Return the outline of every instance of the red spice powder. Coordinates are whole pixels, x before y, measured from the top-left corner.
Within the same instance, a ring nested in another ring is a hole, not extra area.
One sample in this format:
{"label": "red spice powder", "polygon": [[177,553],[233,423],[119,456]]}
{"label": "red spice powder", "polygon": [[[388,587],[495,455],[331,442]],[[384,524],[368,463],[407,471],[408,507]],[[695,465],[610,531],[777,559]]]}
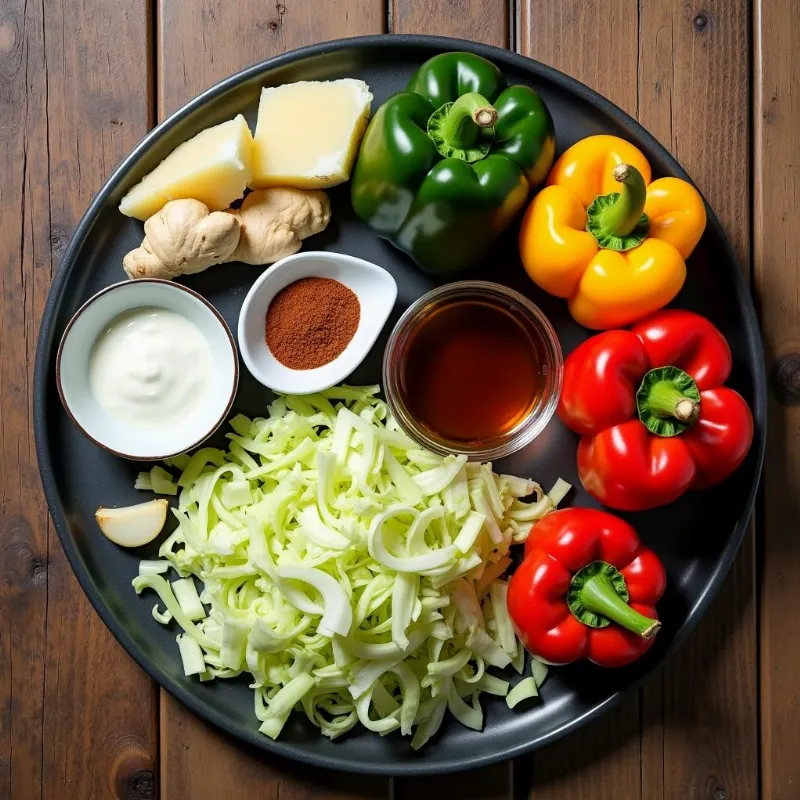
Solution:
{"label": "red spice powder", "polygon": [[276,294],[268,308],[266,318],[266,343],[277,360],[286,367],[299,370],[317,368],[332,361],[343,352],[357,330],[360,318],[360,304],[355,292],[340,282],[330,278],[309,277],[295,281]]}

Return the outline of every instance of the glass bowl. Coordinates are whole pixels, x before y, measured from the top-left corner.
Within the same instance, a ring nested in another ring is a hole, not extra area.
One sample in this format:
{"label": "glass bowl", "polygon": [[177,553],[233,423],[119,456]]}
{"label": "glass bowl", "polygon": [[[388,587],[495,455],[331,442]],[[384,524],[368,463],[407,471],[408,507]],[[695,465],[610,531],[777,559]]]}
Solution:
{"label": "glass bowl", "polygon": [[[409,307],[396,324],[386,346],[383,364],[383,384],[389,407],[402,430],[422,447],[439,454],[464,454],[471,460],[488,461],[506,456],[530,444],[544,429],[556,410],[563,380],[563,355],[555,330],[540,309],[523,295],[505,286],[491,282],[472,280],[450,283],[428,292]],[[405,365],[410,343],[423,322],[449,304],[460,303],[466,301],[477,301],[501,308],[512,315],[534,344],[541,388],[533,404],[526,414],[508,429],[490,438],[467,440],[449,439],[415,418],[408,406],[404,389],[407,380]]]}

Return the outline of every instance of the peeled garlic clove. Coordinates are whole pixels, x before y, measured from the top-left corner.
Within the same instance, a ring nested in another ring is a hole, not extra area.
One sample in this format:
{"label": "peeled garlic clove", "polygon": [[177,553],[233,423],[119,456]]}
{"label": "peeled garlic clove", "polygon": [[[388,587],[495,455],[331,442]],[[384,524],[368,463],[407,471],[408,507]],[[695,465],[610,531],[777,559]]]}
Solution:
{"label": "peeled garlic clove", "polygon": [[164,527],[168,506],[168,502],[164,499],[155,499],[147,502],[120,508],[99,508],[95,514],[96,521],[104,535],[113,542],[124,547],[136,547],[144,545],[155,539]]}

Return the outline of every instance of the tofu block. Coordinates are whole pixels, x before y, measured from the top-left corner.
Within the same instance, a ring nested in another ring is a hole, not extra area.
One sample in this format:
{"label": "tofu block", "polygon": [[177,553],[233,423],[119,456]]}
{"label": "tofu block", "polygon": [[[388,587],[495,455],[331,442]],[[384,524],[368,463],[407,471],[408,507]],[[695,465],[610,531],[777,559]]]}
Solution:
{"label": "tofu block", "polygon": [[234,119],[206,129],[179,146],[138,184],[123,197],[119,209],[125,215],[145,220],[162,209],[167,202],[178,199],[195,199],[203,203],[212,211],[222,210],[241,197],[252,177],[253,138],[246,121],[241,114]]}
{"label": "tofu block", "polygon": [[255,136],[252,187],[288,186],[304,189],[319,189],[331,187],[348,180],[359,146],[368,122],[372,96],[366,83],[352,78],[321,82],[300,82],[262,89]]}

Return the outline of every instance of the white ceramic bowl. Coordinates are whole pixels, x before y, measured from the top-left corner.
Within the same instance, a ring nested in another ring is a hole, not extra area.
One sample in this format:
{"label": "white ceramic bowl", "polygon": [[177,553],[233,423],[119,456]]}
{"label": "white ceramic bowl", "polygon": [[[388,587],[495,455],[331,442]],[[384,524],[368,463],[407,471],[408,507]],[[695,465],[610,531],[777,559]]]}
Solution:
{"label": "white ceramic bowl", "polygon": [[[321,391],[343,381],[362,361],[376,340],[392,309],[397,295],[397,284],[388,272],[375,264],[347,255],[321,251],[311,251],[290,256],[267,268],[248,293],[241,308],[238,326],[239,347],[246,366],[258,381],[277,392],[291,394],[307,394]],[[351,341],[337,358],[321,367],[305,370],[289,369],[276,359],[266,344],[265,329],[267,309],[276,294],[291,283],[306,277],[332,278],[340,282],[355,292],[360,304],[360,315],[358,327]]]}
{"label": "white ceramic bowl", "polygon": [[[185,452],[199,445],[218,428],[230,411],[238,384],[238,360],[235,342],[225,321],[207,300],[185,286],[161,279],[143,279],[115,284],[104,289],[87,301],[71,319],[62,337],[57,356],[56,377],[59,394],[66,411],[78,428],[95,443],[117,455],[134,460],[159,460]],[[168,429],[124,424],[107,413],[94,398],[90,382],[90,355],[97,339],[120,314],[141,307],[163,308],[182,315],[196,326],[208,342],[211,359],[211,381],[200,406],[184,420]]]}

